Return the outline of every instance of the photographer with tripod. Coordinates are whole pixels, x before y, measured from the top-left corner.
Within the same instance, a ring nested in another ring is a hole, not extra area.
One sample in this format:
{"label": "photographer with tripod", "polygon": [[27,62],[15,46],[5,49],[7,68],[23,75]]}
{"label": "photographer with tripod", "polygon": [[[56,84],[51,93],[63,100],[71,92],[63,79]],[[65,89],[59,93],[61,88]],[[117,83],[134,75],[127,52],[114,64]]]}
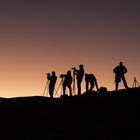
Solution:
{"label": "photographer with tripod", "polygon": [[63,83],[63,95],[65,96],[66,95],[65,90],[66,92],[66,87],[70,88],[69,89],[70,96],[72,96],[72,86],[71,88],[72,80],[71,71],[70,70],[66,72],[68,73],[66,74],[61,74],[60,77],[63,78],[64,78],[62,85]]}
{"label": "photographer with tripod", "polygon": [[78,71],[75,67],[71,69],[74,70],[76,77],[77,81],[78,95],[81,95],[81,83],[83,79],[84,73],[84,69],[82,64],[79,65],[79,69]]}
{"label": "photographer with tripod", "polygon": [[54,90],[55,88],[55,84],[57,80],[57,77],[54,70],[52,73],[52,75],[49,73],[47,73],[47,79],[50,81],[49,86],[49,93],[51,98],[53,98]]}

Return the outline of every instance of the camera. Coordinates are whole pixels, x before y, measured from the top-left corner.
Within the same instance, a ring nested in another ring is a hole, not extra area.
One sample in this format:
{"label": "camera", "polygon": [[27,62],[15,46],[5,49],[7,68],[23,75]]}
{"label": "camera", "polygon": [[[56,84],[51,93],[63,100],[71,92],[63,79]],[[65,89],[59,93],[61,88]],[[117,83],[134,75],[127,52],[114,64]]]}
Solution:
{"label": "camera", "polygon": [[49,73],[46,74],[48,79],[48,81],[51,76],[51,74]]}
{"label": "camera", "polygon": [[74,67],[70,69],[74,70],[77,68]]}
{"label": "camera", "polygon": [[61,73],[60,78],[63,78],[65,76],[62,74]]}

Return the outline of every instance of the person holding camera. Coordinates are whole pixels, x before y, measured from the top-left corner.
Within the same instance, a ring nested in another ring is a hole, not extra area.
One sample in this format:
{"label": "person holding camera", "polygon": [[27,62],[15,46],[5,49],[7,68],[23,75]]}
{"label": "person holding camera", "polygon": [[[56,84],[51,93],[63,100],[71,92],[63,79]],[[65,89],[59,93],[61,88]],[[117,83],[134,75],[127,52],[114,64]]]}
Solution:
{"label": "person holding camera", "polygon": [[78,71],[75,67],[71,69],[74,70],[75,74],[76,74],[77,84],[78,91],[78,95],[81,95],[81,83],[83,79],[84,73],[84,68],[82,64],[79,65],[79,69]]}
{"label": "person holding camera", "polygon": [[64,78],[63,83],[63,95],[66,95],[65,90],[66,92],[66,87],[70,88],[69,89],[70,96],[72,96],[72,86],[71,88],[72,80],[71,71],[70,70],[66,72],[68,73],[66,74],[61,74],[60,77],[63,78]]}
{"label": "person holding camera", "polygon": [[47,75],[47,79],[50,80],[49,87],[49,93],[51,98],[53,98],[54,91],[56,82],[57,81],[57,77],[55,73],[55,71],[53,71],[52,74],[52,76],[49,72]]}
{"label": "person holding camera", "polygon": [[[94,74],[87,74],[86,72],[85,76],[86,88],[86,92],[92,92],[92,91],[94,87],[95,84],[97,90],[98,92],[98,86],[96,78]],[[90,89],[89,87],[90,84]]]}

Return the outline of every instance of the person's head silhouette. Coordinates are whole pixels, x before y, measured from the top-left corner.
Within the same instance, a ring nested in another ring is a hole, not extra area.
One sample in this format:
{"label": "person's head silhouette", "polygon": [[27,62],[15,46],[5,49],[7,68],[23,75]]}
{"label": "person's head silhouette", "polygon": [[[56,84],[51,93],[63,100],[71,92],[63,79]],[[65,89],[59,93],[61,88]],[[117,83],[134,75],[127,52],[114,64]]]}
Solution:
{"label": "person's head silhouette", "polygon": [[71,71],[69,69],[67,72],[67,75],[71,75]]}
{"label": "person's head silhouette", "polygon": [[118,64],[121,66],[123,66],[123,62],[122,61]]}
{"label": "person's head silhouette", "polygon": [[83,64],[80,64],[79,67],[81,69],[83,69]]}
{"label": "person's head silhouette", "polygon": [[52,73],[52,76],[55,76],[56,75],[54,70]]}

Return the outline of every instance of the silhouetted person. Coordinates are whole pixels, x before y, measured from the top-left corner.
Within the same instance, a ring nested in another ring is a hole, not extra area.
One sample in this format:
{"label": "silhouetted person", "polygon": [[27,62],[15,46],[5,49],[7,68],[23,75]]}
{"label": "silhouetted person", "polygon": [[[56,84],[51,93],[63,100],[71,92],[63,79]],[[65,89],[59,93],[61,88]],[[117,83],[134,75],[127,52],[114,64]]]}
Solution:
{"label": "silhouetted person", "polygon": [[118,85],[120,81],[121,83],[121,79],[122,80],[126,89],[128,88],[128,87],[124,74],[127,73],[127,69],[126,68],[123,64],[123,62],[119,62],[121,63],[113,69],[113,71],[115,74],[115,78],[116,90],[118,90]]}
{"label": "silhouetted person", "polygon": [[79,69],[78,71],[75,67],[71,69],[75,70],[74,71],[76,75],[77,82],[78,94],[79,95],[81,95],[81,83],[83,79],[84,73],[84,69],[82,64],[79,65]]}
{"label": "silhouetted person", "polygon": [[66,87],[70,88],[69,89],[70,96],[72,96],[72,89],[71,84],[72,86],[72,80],[71,71],[70,70],[66,72],[68,73],[66,74],[61,74],[60,77],[63,78],[64,78],[63,83],[63,95],[66,95],[65,90],[66,92]]}
{"label": "silhouetted person", "polygon": [[[85,76],[86,88],[86,92],[91,92],[93,90],[94,86],[95,85],[98,92],[98,86],[96,78],[94,75],[95,74],[87,74],[86,72]],[[89,87],[90,84],[90,89]]]}
{"label": "silhouetted person", "polygon": [[49,72],[47,75],[48,80],[50,80],[49,87],[49,93],[51,98],[53,98],[53,95],[54,91],[57,78],[56,73],[55,75],[55,71],[53,71],[52,74],[52,76]]}

